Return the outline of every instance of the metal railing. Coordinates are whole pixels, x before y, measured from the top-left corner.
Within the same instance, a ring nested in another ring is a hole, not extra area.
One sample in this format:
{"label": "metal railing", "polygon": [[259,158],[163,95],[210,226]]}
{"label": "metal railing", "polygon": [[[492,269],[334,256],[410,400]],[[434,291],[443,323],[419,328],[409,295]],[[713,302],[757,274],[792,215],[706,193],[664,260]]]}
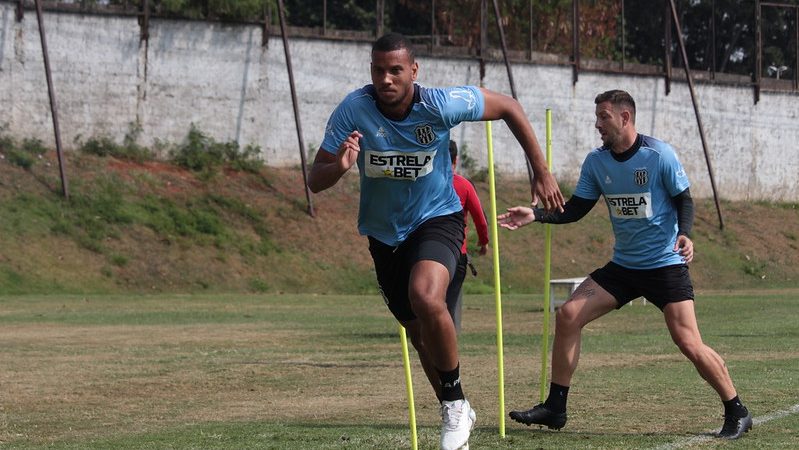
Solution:
{"label": "metal railing", "polygon": [[[423,0],[401,3],[395,0],[375,0],[374,9],[357,23],[339,13],[341,0],[286,1],[288,34],[294,36],[370,41],[387,31],[401,32],[416,42],[421,55],[465,57],[499,61],[506,56],[512,61],[570,65],[573,69],[573,83],[578,81],[580,72],[608,72],[652,75],[661,74],[666,78],[667,94],[672,77],[672,61],[680,65],[667,0],[660,3],[664,14],[651,14],[659,3],[627,0],[583,1],[577,0],[554,2],[500,0],[498,4],[507,39],[507,52],[500,52],[498,31],[491,26],[494,10],[484,5],[488,0],[467,2],[468,7],[455,11],[447,0]],[[701,0],[677,0],[675,4],[683,27],[682,34],[689,36],[687,54],[694,79],[698,81],[753,86],[755,104],[762,90],[799,93],[799,6],[797,2]],[[86,14],[107,14],[139,17],[142,40],[148,39],[150,18],[180,18],[179,12],[163,10],[163,3],[150,0],[109,0],[108,4],[94,0],[42,1],[44,10]],[[254,16],[233,20],[206,8],[203,20],[256,24],[264,28],[262,45],[279,32],[276,0],[264,0],[264,7]],[[25,10],[34,10],[34,0],[0,0],[17,4],[17,18],[22,19]],[[779,18],[781,28],[776,26],[763,14]],[[305,13],[291,14],[291,6]],[[739,22],[729,22],[732,15]],[[183,20],[199,20],[195,16]],[[779,60],[772,60],[775,53]]]}

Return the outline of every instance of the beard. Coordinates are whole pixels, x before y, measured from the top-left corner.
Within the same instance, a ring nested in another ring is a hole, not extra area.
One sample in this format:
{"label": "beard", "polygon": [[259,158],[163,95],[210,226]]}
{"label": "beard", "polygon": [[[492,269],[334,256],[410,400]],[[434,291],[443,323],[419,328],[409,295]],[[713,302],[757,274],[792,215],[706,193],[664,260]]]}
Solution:
{"label": "beard", "polygon": [[607,133],[603,136],[601,136],[601,139],[604,147],[612,149],[614,145],[618,140],[618,135],[617,135],[613,133]]}

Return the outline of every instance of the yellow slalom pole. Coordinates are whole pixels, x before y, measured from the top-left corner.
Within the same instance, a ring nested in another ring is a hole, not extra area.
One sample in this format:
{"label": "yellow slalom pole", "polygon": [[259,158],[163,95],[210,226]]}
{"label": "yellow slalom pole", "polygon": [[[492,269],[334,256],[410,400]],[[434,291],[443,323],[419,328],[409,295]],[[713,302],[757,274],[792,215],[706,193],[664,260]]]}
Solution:
{"label": "yellow slalom pole", "polygon": [[411,440],[412,450],[418,450],[418,440],[416,422],[416,418],[411,370],[410,364],[408,347],[406,331],[402,325],[399,325],[399,330],[401,341],[403,359],[403,363],[405,375],[407,395],[408,400],[409,422],[411,434]]}
{"label": "yellow slalom pole", "polygon": [[[546,397],[547,379],[547,370],[549,343],[550,325],[550,311],[551,305],[550,290],[551,268],[551,224],[544,224],[545,238],[544,261],[544,307],[541,355],[540,388],[540,401],[544,402]],[[549,171],[552,172],[552,124],[551,109],[546,109],[546,158]]]}
{"label": "yellow slalom pole", "polygon": [[496,193],[493,152],[492,128],[490,121],[485,121],[488,151],[488,167],[490,198],[490,212],[491,236],[493,260],[496,316],[497,350],[499,405],[499,429],[500,437],[505,438],[505,412],[504,389],[504,370],[503,337],[500,275],[499,262],[499,250],[497,216]]}

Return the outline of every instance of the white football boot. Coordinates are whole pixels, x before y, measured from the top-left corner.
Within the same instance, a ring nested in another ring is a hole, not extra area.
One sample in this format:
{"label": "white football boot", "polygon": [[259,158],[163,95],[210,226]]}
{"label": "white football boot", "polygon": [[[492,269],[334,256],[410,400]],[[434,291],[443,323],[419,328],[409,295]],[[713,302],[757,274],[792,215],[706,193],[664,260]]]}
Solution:
{"label": "white football boot", "polygon": [[441,450],[468,450],[468,439],[476,421],[476,414],[466,399],[462,400],[448,401],[443,401],[441,405],[440,411],[442,418],[442,425],[440,439],[440,446]]}

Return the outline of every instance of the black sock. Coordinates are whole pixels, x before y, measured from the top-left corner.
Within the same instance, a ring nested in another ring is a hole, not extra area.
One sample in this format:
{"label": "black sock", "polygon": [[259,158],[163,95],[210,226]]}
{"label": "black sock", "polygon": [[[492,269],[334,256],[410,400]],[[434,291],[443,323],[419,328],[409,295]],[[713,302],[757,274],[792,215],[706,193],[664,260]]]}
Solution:
{"label": "black sock", "polygon": [[460,382],[459,369],[459,364],[456,368],[450,371],[442,371],[437,369],[441,386],[441,401],[448,401],[461,400],[465,398]]}
{"label": "black sock", "polygon": [[742,403],[737,395],[735,397],[727,401],[723,401],[724,409],[724,416],[744,417],[748,414],[748,410]]}
{"label": "black sock", "polygon": [[544,404],[548,408],[554,412],[558,413],[562,413],[566,412],[566,406],[569,388],[568,386],[564,386],[551,382],[550,387],[549,395]]}

